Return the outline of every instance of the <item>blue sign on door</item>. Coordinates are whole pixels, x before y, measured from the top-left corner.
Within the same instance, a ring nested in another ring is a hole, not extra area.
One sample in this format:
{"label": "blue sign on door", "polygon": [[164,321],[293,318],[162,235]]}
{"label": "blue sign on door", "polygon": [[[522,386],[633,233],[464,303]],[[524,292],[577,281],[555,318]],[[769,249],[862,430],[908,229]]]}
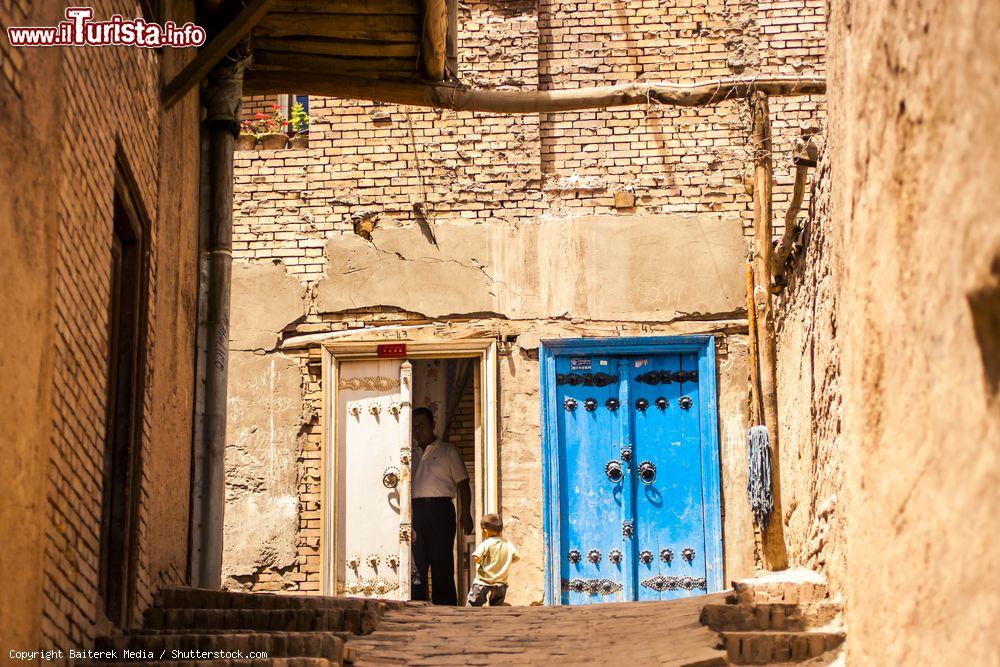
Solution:
{"label": "blue sign on door", "polygon": [[[629,600],[658,600],[701,594],[721,588],[721,528],[719,519],[718,464],[714,387],[714,363],[706,363],[707,350],[682,345],[679,351],[647,351],[648,344],[633,354],[624,346],[582,359],[578,349],[567,355],[546,349],[546,450],[555,471],[547,470],[547,530],[558,530],[556,538],[549,534],[550,599],[565,604],[586,604]],[[708,381],[702,376],[709,368],[713,376]]]}

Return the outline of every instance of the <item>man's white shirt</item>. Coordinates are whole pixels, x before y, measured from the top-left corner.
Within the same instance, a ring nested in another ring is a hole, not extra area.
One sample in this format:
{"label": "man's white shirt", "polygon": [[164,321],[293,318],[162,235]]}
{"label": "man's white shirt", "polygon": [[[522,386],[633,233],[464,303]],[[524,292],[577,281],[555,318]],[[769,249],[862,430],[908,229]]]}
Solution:
{"label": "man's white shirt", "polygon": [[412,447],[412,467],[413,473],[412,498],[454,497],[458,483],[468,479],[468,474],[460,454],[454,445],[435,441],[422,450],[416,443]]}

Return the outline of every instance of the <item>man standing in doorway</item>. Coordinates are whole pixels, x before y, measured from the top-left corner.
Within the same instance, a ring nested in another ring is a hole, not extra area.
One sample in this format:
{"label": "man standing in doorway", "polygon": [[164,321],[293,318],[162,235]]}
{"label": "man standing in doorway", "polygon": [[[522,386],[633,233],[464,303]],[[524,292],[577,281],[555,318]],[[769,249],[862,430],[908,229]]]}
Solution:
{"label": "man standing in doorway", "polygon": [[465,534],[472,534],[473,524],[470,509],[471,496],[469,478],[460,454],[452,444],[437,442],[433,412],[420,406],[412,411],[413,456],[412,461],[413,478],[412,485],[413,527],[414,536],[412,545],[413,565],[412,600],[427,600],[428,570],[432,573],[432,603],[438,605],[457,605],[457,596],[454,578],[454,554],[456,530],[456,515],[453,500],[457,493],[460,525]]}

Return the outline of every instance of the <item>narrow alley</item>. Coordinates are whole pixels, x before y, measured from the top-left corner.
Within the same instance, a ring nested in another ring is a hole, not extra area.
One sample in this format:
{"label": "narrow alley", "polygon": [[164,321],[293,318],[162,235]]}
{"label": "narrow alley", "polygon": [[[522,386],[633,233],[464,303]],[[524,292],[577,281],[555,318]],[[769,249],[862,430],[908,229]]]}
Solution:
{"label": "narrow alley", "polygon": [[985,0],[860,3],[847,0],[168,0],[0,0],[0,307],[0,489],[0,664],[67,667],[341,667],[373,665],[621,665],[1000,666],[1000,579],[996,520],[1000,507],[1000,228],[995,211],[1000,169],[983,151],[1000,144],[1000,2]]}

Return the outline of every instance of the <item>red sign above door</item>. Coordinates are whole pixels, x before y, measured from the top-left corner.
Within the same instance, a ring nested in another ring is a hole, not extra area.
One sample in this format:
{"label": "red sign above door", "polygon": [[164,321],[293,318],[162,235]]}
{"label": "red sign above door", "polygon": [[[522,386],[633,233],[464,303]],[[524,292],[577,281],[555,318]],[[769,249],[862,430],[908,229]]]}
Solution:
{"label": "red sign above door", "polygon": [[398,358],[406,356],[406,343],[393,343],[391,344],[381,344],[377,345],[377,356],[380,358]]}

